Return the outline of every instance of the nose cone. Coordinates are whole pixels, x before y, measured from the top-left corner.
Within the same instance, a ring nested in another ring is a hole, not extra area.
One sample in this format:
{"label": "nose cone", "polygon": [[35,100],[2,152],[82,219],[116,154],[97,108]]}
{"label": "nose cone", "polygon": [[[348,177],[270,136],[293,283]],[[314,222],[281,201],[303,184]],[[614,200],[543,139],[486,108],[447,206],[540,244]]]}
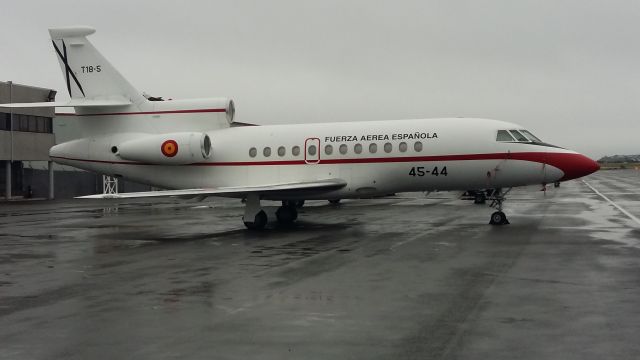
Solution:
{"label": "nose cone", "polygon": [[599,170],[600,168],[599,164],[595,161],[581,154],[575,153],[549,153],[547,163],[561,170],[564,174],[560,181],[564,181],[579,178],[593,173]]}

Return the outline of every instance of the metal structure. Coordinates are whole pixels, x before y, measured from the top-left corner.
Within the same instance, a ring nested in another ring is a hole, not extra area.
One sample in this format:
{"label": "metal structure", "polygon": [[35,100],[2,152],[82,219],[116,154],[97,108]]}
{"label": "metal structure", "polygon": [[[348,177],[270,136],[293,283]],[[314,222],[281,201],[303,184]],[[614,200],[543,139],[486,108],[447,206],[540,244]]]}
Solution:
{"label": "metal structure", "polygon": [[103,175],[103,194],[108,195],[117,195],[118,193],[118,179],[107,175]]}

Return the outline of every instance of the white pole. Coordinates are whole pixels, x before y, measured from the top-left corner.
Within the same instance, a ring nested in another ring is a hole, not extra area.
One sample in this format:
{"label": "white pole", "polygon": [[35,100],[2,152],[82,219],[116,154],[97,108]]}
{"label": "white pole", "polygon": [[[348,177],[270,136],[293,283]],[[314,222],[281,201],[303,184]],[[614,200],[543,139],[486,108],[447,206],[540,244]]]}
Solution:
{"label": "white pole", "polygon": [[[12,167],[12,162],[14,157],[13,134],[13,108],[10,108],[10,160],[6,162],[6,199],[10,200],[12,196],[12,175],[11,171]],[[12,81],[8,81],[9,87],[9,103],[12,103]]]}
{"label": "white pole", "polygon": [[12,178],[11,175],[11,162],[12,161],[8,160],[4,163],[6,163],[6,185],[6,200],[10,200],[12,195],[11,192],[12,192],[11,185]]}
{"label": "white pole", "polygon": [[[14,132],[13,125],[13,108],[10,108],[10,160],[13,161],[14,159],[14,154],[13,135],[13,130]],[[11,105],[12,101],[12,81],[8,81],[9,87],[9,102]]]}
{"label": "white pole", "polygon": [[53,162],[48,160],[49,185],[49,194],[48,199],[53,201],[54,197],[54,175]]}

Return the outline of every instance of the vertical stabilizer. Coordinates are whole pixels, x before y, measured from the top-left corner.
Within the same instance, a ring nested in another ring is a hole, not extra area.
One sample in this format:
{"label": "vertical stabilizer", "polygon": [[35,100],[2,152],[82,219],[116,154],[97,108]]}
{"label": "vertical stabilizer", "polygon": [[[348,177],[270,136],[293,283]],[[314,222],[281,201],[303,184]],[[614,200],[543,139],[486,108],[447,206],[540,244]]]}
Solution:
{"label": "vertical stabilizer", "polygon": [[92,27],[73,27],[53,28],[48,30],[64,76],[67,90],[72,99],[101,100],[130,100],[134,105],[146,101],[142,95],[116,70],[88,40],[87,37],[96,31]]}

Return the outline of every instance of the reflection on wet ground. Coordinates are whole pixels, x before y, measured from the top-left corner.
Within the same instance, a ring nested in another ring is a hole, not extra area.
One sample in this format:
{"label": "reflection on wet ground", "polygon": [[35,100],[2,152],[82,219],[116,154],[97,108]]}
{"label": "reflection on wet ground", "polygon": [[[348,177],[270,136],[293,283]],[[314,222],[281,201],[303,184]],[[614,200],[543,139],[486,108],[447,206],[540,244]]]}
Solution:
{"label": "reflection on wet ground", "polygon": [[505,206],[512,225],[500,227],[486,225],[492,210],[460,199],[456,193],[404,194],[385,199],[347,200],[337,207],[321,201],[308,201],[293,229],[272,224],[265,232],[247,232],[241,223],[242,203],[232,199],[210,199],[197,203],[172,199],[121,201],[78,200],[0,204],[0,359],[129,358],[306,359],[347,358],[470,358],[512,359],[569,358],[592,359],[638,357],[640,346],[636,340],[640,325],[640,309],[636,304],[640,294],[640,226],[632,218],[640,216],[640,171],[600,171],[583,181],[573,181],[544,192],[535,187],[514,190]]}

